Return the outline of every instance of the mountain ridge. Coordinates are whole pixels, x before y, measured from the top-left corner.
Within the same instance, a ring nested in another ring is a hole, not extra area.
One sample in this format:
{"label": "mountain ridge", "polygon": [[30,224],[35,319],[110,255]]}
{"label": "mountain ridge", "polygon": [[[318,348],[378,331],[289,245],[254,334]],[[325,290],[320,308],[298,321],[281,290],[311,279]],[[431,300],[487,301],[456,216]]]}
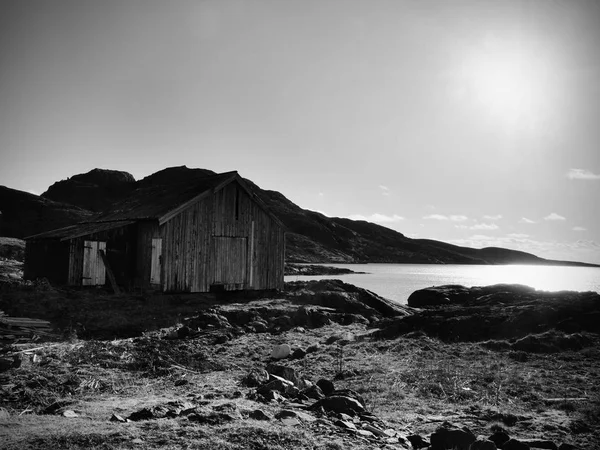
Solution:
{"label": "mountain ridge", "polygon": [[[301,208],[278,191],[264,190],[250,180],[244,179],[248,186],[287,227],[286,242],[286,261],[309,263],[402,263],[425,264],[527,264],[562,265],[600,267],[596,265],[582,262],[548,260],[529,253],[497,247],[490,247],[479,249],[464,247],[430,239],[412,239],[399,232],[374,223],[337,217],[328,217],[320,213]],[[137,181],[127,172],[103,169],[95,169],[54,183],[40,196],[0,186],[0,209],[3,213],[0,225],[0,234],[19,238],[86,220],[91,220],[95,214],[107,209],[113,204],[127,196],[137,188],[153,185],[166,185],[200,176],[216,174],[210,170],[177,166],[163,169]]]}

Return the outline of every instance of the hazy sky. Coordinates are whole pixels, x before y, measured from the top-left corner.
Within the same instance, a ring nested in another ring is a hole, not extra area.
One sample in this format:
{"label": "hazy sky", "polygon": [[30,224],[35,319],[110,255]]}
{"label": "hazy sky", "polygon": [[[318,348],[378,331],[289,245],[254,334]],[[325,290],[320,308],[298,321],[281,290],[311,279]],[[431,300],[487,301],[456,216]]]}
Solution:
{"label": "hazy sky", "polygon": [[40,194],[57,180],[98,167],[129,171],[138,179],[167,166],[184,165],[221,171],[236,170],[262,187],[277,190],[301,206],[332,216],[370,219],[413,237],[425,237],[476,247],[495,245],[533,252],[542,257],[600,262],[600,1],[482,1],[407,1],[291,0],[253,1],[3,0],[0,9],[0,184]]}

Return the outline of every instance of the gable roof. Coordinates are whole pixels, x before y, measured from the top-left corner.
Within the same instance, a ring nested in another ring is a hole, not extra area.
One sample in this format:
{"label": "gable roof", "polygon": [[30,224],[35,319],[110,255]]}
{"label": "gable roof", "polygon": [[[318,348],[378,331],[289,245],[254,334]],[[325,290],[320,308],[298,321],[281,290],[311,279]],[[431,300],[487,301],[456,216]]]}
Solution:
{"label": "gable roof", "polygon": [[111,209],[96,216],[93,220],[27,237],[28,240],[45,239],[54,239],[67,240],[97,232],[125,226],[140,220],[158,220],[161,225],[194,203],[226,186],[235,180],[260,208],[278,225],[285,228],[281,221],[272,213],[264,203],[246,184],[236,171],[219,174],[197,178],[172,184],[156,184],[137,189],[130,195],[114,205]]}
{"label": "gable roof", "polygon": [[118,220],[120,221],[98,222],[84,222],[49,231],[26,237],[25,240],[31,240],[31,241],[47,239],[57,239],[63,241],[96,233],[126,226],[135,223],[135,221],[129,220]]}
{"label": "gable roof", "polygon": [[158,184],[136,189],[132,194],[116,204],[109,210],[96,217],[95,221],[160,219],[180,207],[194,202],[227,184],[240,176],[234,171],[205,177],[197,178],[173,184]]}

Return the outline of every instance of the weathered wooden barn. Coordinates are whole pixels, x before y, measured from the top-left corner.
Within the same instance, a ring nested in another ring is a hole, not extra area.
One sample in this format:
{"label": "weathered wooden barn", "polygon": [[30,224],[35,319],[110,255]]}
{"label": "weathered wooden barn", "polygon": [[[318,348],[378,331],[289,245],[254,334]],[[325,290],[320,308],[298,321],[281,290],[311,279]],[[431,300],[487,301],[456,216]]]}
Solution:
{"label": "weathered wooden barn", "polygon": [[250,189],[236,171],[180,183],[140,188],[109,211],[102,213],[95,220],[27,237],[24,274],[26,279],[46,278],[55,283],[77,286],[111,285],[126,288],[158,289],[168,292],[207,292],[217,290],[263,290],[283,288],[285,242],[283,225]]}

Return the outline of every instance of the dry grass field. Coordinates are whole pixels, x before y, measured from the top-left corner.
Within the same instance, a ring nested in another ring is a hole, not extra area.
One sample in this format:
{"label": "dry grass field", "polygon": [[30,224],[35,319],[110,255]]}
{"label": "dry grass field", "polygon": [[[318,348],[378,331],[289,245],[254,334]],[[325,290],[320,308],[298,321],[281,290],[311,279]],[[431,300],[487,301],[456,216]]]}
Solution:
{"label": "dry grass field", "polygon": [[[235,301],[220,305],[185,296],[169,300],[118,298],[99,292],[57,290],[46,286],[12,287],[3,285],[0,309],[14,309],[34,316],[45,315],[57,323],[56,337],[26,342],[4,348],[5,357],[19,352],[22,364],[0,373],[0,441],[4,449],[106,449],[153,448],[270,449],[410,449],[408,436],[419,435],[427,442],[432,432],[445,422],[467,427],[476,435],[490,436],[495,429],[504,428],[510,436],[523,441],[551,441],[557,445],[567,443],[582,449],[600,448],[600,343],[597,334],[585,333],[585,345],[578,350],[544,353],[519,351],[484,342],[444,342],[416,331],[391,339],[375,338],[373,325],[357,321],[344,325],[331,320],[321,326],[278,327],[283,313],[290,315],[298,306],[286,297]],[[331,380],[337,389],[350,389],[361,396],[377,430],[387,430],[386,436],[368,431],[367,421],[354,417],[354,429],[343,425],[345,415],[307,409],[315,400],[297,400],[285,395],[267,402],[256,396],[256,387],[245,382],[248,374],[272,364],[271,350],[279,344],[310,351],[298,357],[279,360],[277,364],[293,368],[303,381]],[[254,322],[221,326],[186,320],[202,311],[234,317],[254,316]],[[126,420],[145,409],[155,413],[144,420]],[[296,411],[300,416],[289,421],[281,411]],[[50,310],[62,310],[62,318],[50,315]],[[261,410],[269,420],[256,415],[255,410]]]}

